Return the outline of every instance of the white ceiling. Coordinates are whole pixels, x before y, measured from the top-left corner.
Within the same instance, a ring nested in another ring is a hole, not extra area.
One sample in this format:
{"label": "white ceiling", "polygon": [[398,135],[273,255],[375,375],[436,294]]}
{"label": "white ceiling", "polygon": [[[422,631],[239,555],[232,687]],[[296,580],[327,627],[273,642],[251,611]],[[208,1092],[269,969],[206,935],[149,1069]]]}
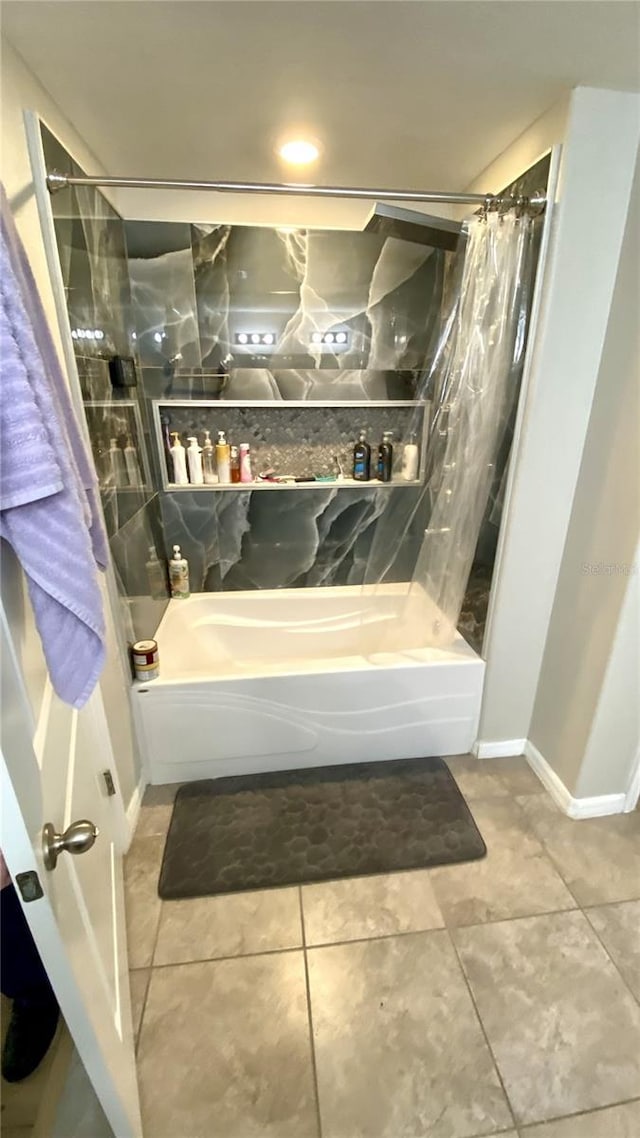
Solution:
{"label": "white ceiling", "polygon": [[[328,0],[197,2],[190,0],[92,0],[50,0],[46,3],[4,1],[2,30],[111,174],[208,179],[313,180],[329,184],[461,189],[564,92],[578,84],[638,90],[638,6],[631,2],[535,2]],[[272,151],[280,136],[300,132],[317,137],[323,145],[323,157],[306,176],[285,171]]]}

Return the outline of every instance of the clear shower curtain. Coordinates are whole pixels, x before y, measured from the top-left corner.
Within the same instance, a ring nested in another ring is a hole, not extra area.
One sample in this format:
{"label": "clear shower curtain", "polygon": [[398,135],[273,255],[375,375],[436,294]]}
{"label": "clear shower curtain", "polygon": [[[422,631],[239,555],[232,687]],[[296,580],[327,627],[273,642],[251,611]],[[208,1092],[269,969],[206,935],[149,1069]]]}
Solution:
{"label": "clear shower curtain", "polygon": [[398,623],[381,637],[378,649],[431,645],[443,647],[453,641],[494,474],[494,467],[517,394],[527,331],[532,273],[533,221],[512,211],[504,215],[491,212],[468,223],[466,249],[451,303],[443,318],[432,365],[421,381],[418,400],[431,393],[433,402],[425,464],[424,487],[417,497],[409,490],[394,492],[380,518],[368,558],[364,584],[370,586],[398,579],[398,559],[418,521],[426,520],[411,580],[399,598]]}

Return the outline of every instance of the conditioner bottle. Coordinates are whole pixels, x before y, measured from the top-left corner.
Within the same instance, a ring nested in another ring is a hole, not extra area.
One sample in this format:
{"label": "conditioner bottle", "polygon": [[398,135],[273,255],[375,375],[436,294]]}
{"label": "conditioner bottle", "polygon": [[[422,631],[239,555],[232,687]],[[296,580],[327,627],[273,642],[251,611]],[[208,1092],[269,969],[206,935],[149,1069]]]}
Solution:
{"label": "conditioner bottle", "polygon": [[361,481],[368,481],[370,477],[371,448],[367,442],[365,431],[360,431],[359,440],[354,448],[353,475],[354,480]]}
{"label": "conditioner bottle", "polygon": [[379,481],[384,482],[390,482],[392,477],[393,450],[392,441],[392,432],[384,432],[382,442],[379,447],[378,454],[377,476]]}

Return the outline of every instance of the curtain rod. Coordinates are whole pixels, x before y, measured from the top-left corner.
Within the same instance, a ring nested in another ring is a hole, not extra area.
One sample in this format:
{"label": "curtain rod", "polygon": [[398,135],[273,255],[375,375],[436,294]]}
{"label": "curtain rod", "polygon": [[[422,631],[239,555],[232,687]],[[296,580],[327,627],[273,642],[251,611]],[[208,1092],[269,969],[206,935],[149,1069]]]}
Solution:
{"label": "curtain rod", "polygon": [[491,194],[451,193],[444,192],[348,187],[334,187],[303,184],[176,180],[67,175],[53,171],[47,174],[47,188],[52,195],[72,185],[82,186],[123,187],[147,189],[172,189],[234,193],[281,194],[289,195],[400,201],[446,203],[478,205],[493,209],[516,205],[534,212],[541,212],[546,204],[546,195],[540,192],[530,197],[503,197]]}

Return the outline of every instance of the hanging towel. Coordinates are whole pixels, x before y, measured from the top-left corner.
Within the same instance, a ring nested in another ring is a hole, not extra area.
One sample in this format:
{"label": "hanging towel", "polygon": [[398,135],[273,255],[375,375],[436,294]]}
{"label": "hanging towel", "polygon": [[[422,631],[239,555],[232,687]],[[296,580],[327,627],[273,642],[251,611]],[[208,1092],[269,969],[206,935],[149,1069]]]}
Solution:
{"label": "hanging towel", "polygon": [[51,681],[60,697],[78,709],[88,700],[102,669],[105,656],[105,634],[101,592],[95,566],[106,567],[108,548],[100,511],[96,480],[75,416],[37,289],[2,188],[1,192],[0,285],[0,533],[11,545],[24,570]]}

